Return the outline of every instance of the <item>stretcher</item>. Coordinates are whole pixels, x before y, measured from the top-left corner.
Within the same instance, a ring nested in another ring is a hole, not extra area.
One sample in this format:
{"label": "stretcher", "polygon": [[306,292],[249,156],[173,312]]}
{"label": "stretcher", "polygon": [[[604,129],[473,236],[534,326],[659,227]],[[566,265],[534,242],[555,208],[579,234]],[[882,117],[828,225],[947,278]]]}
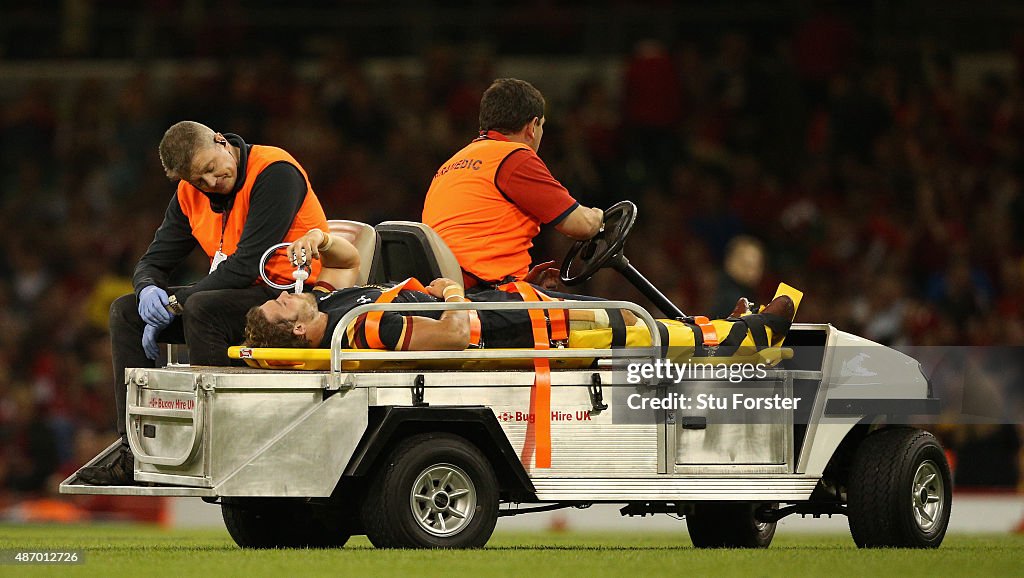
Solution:
{"label": "stretcher", "polygon": [[[652,346],[661,351],[663,357],[677,363],[722,365],[743,364],[775,366],[782,360],[792,358],[792,350],[782,347],[786,335],[773,335],[771,328],[766,328],[768,347],[757,348],[748,329],[747,334],[730,355],[711,357],[695,356],[696,339],[693,323],[659,318],[651,325],[645,323],[625,328],[625,339],[621,347],[646,349],[632,354],[648,354]],[[382,369],[485,370],[527,369],[533,366],[535,349],[493,349],[471,350],[467,356],[430,358],[429,354],[419,354],[413,359],[402,359],[396,356],[370,360],[361,358],[367,350],[353,349],[339,349],[340,368],[345,371]],[[249,367],[265,369],[317,370],[323,371],[331,368],[331,349],[261,348],[234,346],[227,351],[230,358],[244,360]],[[593,365],[607,354],[613,343],[613,329],[570,330],[564,350],[555,347],[550,360],[553,369],[582,369]],[[574,309],[625,309],[649,318],[646,312],[627,302],[588,302],[572,302],[557,308]],[[353,319],[364,313],[377,310],[410,312],[410,304],[387,307],[364,305],[345,317]],[[723,319],[709,321],[716,335],[727,336],[732,332],[736,322]],[[803,295],[801,291],[782,283],[774,296],[786,295],[792,298],[797,311]],[[458,307],[447,305],[429,309],[495,309],[494,304],[476,302],[472,305]],[[556,308],[549,301],[546,305],[502,305],[503,309],[518,308],[551,310]],[[601,350],[598,356],[561,356],[570,350]],[[416,305],[418,311],[426,310]]]}

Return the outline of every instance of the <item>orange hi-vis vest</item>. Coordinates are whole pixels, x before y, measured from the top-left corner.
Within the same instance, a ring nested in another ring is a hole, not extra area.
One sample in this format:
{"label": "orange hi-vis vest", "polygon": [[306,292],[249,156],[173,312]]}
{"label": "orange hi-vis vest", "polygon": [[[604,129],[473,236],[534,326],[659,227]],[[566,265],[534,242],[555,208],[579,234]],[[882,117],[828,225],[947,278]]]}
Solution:
{"label": "orange hi-vis vest", "polygon": [[[328,232],[326,216],[318,199],[314,193],[305,170],[289,153],[277,147],[253,145],[248,153],[244,183],[236,194],[225,225],[225,214],[214,212],[206,195],[182,179],[178,184],[177,197],[181,209],[189,221],[193,235],[211,261],[219,248],[227,257],[235,253],[249,212],[251,192],[255,181],[265,168],[276,162],[285,161],[296,167],[304,177],[306,184],[305,198],[282,242],[293,242],[314,227]],[[289,285],[295,282],[293,275],[294,268],[286,258],[270,258],[267,264],[267,277],[278,284]],[[319,260],[313,260],[307,283],[315,283],[320,271],[321,265]]]}
{"label": "orange hi-vis vest", "polygon": [[517,150],[530,148],[525,144],[498,140],[482,139],[472,142],[447,161],[437,172],[426,195],[422,218],[424,223],[433,228],[451,249],[463,270],[484,281],[500,281],[511,275],[520,280],[528,271],[531,260],[529,250],[533,245],[533,239],[540,231],[540,220],[524,212],[504,195],[496,184],[497,171],[508,156]]}

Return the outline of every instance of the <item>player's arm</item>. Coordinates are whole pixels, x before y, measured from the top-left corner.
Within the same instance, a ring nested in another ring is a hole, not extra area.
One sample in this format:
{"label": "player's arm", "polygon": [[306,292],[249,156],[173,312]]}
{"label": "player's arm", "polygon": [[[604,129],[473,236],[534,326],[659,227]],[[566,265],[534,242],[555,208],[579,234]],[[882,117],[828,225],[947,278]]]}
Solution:
{"label": "player's arm", "polygon": [[457,351],[464,350],[469,345],[470,335],[470,325],[467,311],[445,311],[439,320],[421,316],[412,316],[408,318],[411,333],[407,350],[430,351],[452,350]]}
{"label": "player's arm", "polygon": [[[408,317],[410,335],[407,350],[464,350],[470,343],[470,324],[468,310],[460,311],[445,311],[439,320],[416,315]],[[426,289],[429,294],[449,302],[465,302],[464,290],[460,284],[450,279],[440,278],[434,280]]]}
{"label": "player's arm", "polygon": [[297,264],[317,259],[321,261],[322,267],[319,277],[319,281],[326,283],[337,289],[346,288],[355,285],[358,278],[360,264],[360,256],[357,249],[345,238],[339,235],[326,233],[319,229],[313,229],[292,243],[287,249],[288,256],[292,263]]}

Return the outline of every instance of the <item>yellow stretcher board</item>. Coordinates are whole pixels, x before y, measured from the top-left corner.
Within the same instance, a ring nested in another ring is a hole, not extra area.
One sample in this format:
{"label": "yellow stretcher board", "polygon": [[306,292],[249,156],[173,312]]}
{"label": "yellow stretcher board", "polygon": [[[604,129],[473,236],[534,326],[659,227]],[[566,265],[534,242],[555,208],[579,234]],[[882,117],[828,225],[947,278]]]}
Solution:
{"label": "yellow stretcher board", "polygon": [[[401,370],[533,370],[533,349],[521,349],[523,358],[399,360],[342,360],[342,371]],[[228,352],[229,358],[244,360],[250,367],[263,369],[325,371],[330,370],[330,349],[266,348],[247,348],[233,345]],[[724,357],[706,357],[675,359],[675,363],[713,364],[717,365],[746,364],[763,364],[770,367],[794,356],[791,348],[769,347],[758,352]],[[556,358],[549,360],[553,369],[585,369],[591,367],[594,360],[590,358]],[[355,356],[368,350],[342,350],[343,359],[346,352]],[[504,349],[489,349],[488,351],[509,351]]]}

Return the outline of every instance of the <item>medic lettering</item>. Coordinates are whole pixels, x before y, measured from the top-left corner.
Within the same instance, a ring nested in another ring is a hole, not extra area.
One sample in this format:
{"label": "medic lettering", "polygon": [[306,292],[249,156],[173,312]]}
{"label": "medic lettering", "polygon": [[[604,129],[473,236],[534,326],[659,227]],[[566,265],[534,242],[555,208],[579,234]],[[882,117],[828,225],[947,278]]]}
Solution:
{"label": "medic lettering", "polygon": [[435,179],[453,170],[465,169],[480,170],[483,161],[478,159],[459,159],[441,167],[434,176]]}

